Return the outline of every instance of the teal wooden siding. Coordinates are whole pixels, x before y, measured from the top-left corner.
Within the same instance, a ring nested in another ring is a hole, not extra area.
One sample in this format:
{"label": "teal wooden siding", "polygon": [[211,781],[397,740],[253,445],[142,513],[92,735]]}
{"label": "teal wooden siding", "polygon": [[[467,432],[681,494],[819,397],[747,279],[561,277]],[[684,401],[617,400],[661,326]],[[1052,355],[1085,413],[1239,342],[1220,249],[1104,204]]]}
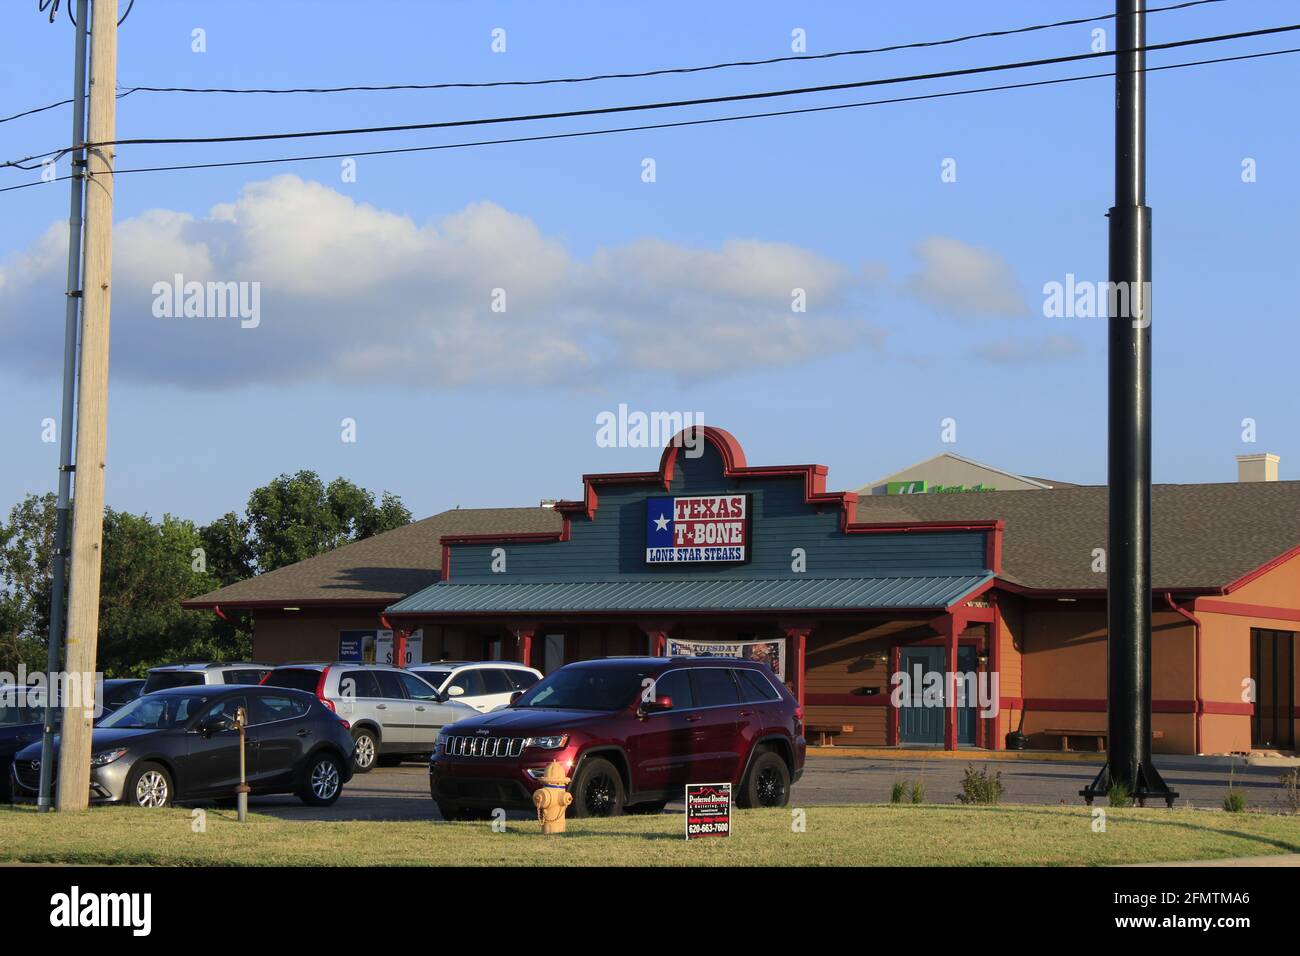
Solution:
{"label": "teal wooden siding", "polygon": [[[987,575],[986,531],[948,531],[877,534],[845,534],[841,532],[838,506],[813,507],[805,502],[803,479],[788,477],[737,480],[724,478],[722,458],[712,444],[705,442],[703,455],[693,460],[679,453],[674,479],[668,492],[656,484],[597,484],[598,506],[593,519],[573,517],[569,541],[452,544],[450,548],[450,582],[454,584],[509,584],[576,581],[747,580]],[[751,559],[745,564],[685,564],[651,565],[645,564],[645,499],[656,495],[748,493],[751,511]],[[792,551],[798,547],[806,551],[806,573],[792,571]],[[497,548],[505,549],[506,573],[492,572],[492,552]]]}

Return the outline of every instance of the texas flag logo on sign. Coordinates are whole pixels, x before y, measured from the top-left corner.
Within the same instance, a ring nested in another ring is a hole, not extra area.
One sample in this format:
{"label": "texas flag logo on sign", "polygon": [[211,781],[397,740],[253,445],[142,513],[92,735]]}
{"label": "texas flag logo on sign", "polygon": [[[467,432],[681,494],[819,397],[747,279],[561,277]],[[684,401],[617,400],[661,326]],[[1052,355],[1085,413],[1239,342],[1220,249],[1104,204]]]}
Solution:
{"label": "texas flag logo on sign", "polygon": [[748,560],[749,514],[749,498],[743,494],[724,494],[672,497],[652,497],[647,499],[646,563],[695,563],[742,562]]}

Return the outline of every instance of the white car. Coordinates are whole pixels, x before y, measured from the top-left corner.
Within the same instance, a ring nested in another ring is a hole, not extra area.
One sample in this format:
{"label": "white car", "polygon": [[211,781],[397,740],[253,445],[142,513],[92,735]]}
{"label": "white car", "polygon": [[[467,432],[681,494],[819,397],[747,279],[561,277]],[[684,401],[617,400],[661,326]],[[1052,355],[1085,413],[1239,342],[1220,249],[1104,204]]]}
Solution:
{"label": "white car", "polygon": [[505,661],[456,662],[444,661],[411,666],[408,670],[418,675],[449,699],[466,704],[480,712],[485,713],[506,705],[514,694],[527,690],[543,678],[540,671],[522,664]]}

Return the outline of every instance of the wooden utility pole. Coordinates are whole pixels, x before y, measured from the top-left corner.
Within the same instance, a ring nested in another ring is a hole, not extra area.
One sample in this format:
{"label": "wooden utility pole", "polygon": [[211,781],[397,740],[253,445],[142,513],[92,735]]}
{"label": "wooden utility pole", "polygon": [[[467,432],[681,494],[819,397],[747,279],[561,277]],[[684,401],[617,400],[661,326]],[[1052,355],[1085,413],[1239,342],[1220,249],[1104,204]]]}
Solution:
{"label": "wooden utility pole", "polygon": [[[74,698],[65,692],[56,807],[60,811],[85,809],[88,805],[93,708],[83,705],[93,695],[96,666],[102,552],[112,258],[113,167],[114,146],[92,148],[87,151],[83,279],[83,321],[77,403],[76,476],[74,487],[65,673],[82,685]],[[91,71],[87,141],[93,143],[115,140],[117,0],[93,0],[91,27]]]}

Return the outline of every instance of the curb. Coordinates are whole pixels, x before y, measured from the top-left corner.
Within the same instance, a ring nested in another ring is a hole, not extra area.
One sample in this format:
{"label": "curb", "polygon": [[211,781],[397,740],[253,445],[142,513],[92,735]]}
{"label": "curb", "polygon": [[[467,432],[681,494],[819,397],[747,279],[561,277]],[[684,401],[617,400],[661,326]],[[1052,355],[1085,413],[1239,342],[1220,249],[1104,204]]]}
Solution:
{"label": "curb", "polygon": [[952,760],[970,762],[1001,761],[1005,762],[1020,761],[1087,763],[1099,764],[1105,762],[1105,754],[1092,752],[1030,751],[995,751],[967,750],[949,751],[925,749],[872,748],[843,746],[808,746],[807,756],[826,757],[863,758],[910,761],[915,760]]}

